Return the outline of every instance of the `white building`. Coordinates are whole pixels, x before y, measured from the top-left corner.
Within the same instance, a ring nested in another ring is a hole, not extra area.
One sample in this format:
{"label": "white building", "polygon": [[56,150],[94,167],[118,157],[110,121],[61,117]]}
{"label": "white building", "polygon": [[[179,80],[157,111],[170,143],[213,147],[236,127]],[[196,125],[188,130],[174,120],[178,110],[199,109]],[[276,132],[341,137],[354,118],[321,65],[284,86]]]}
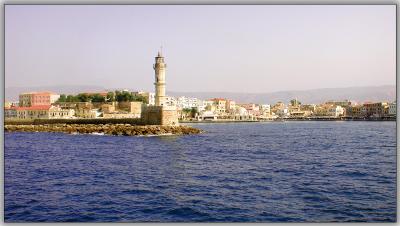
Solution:
{"label": "white building", "polygon": [[177,104],[177,99],[175,97],[165,96],[164,95],[163,102],[165,106],[176,106]]}
{"label": "white building", "polygon": [[340,106],[332,106],[328,108],[328,114],[329,116],[338,117],[342,115],[344,115],[344,108]]}
{"label": "white building", "polygon": [[262,104],[264,105],[260,105],[260,111],[264,114],[265,114],[269,115],[271,112],[271,106],[268,104]]}
{"label": "white building", "polygon": [[396,115],[396,102],[392,102],[394,103],[390,103],[389,106],[389,115]]}
{"label": "white building", "polygon": [[217,120],[217,116],[214,112],[210,111],[203,111],[203,113],[202,111],[198,117],[198,119],[199,121],[204,120]]}
{"label": "white building", "polygon": [[60,95],[58,94],[50,94],[50,103],[52,104],[56,102],[60,97]]}
{"label": "white building", "polygon": [[276,111],[276,115],[280,116],[281,117],[286,117],[290,115],[289,110],[286,108],[281,108],[283,109],[279,109]]}
{"label": "white building", "polygon": [[199,106],[203,105],[202,104],[202,101],[196,98],[187,97],[183,96],[179,97],[178,96],[176,103],[177,107],[182,108],[180,109],[191,108],[197,108],[199,111]]}

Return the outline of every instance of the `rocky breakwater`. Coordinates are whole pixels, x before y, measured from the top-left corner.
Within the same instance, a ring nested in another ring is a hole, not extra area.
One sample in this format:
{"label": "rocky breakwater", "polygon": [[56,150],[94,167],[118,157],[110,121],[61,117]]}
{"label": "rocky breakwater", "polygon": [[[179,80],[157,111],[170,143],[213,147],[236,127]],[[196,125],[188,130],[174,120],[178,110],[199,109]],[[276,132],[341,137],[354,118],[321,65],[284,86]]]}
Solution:
{"label": "rocky breakwater", "polygon": [[96,133],[112,135],[122,135],[126,136],[145,135],[165,135],[172,134],[176,135],[197,134],[204,132],[199,129],[187,126],[173,126],[151,125],[142,126],[127,124],[45,124],[41,125],[5,125],[5,132],[53,132],[74,133],[89,134]]}

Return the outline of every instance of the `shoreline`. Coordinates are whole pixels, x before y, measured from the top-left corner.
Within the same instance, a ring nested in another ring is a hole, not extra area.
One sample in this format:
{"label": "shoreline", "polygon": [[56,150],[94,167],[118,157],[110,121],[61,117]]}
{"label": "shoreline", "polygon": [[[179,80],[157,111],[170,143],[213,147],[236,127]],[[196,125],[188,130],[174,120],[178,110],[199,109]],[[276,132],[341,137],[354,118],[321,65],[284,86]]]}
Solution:
{"label": "shoreline", "polygon": [[4,132],[56,132],[72,134],[81,134],[104,135],[136,136],[156,136],[179,135],[199,134],[205,132],[199,129],[188,126],[182,125],[174,126],[152,125],[144,125],[144,126],[125,124],[44,124],[16,125],[4,124]]}
{"label": "shoreline", "polygon": [[334,118],[306,119],[291,119],[287,118],[289,119],[285,119],[265,120],[205,120],[201,121],[193,120],[182,120],[178,122],[181,123],[187,124],[191,123],[193,124],[200,123],[250,123],[269,122],[279,122],[300,121],[304,122],[311,121],[344,121],[373,122],[393,121],[396,122],[396,118],[373,119],[348,119]]}

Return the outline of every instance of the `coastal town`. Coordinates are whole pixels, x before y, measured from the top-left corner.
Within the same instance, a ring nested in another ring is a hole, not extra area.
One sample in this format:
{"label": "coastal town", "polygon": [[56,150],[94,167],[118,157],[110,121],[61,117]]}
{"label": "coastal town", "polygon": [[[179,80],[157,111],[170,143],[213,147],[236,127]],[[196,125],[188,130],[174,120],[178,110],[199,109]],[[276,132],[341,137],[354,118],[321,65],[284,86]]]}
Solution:
{"label": "coastal town", "polygon": [[[176,106],[179,121],[254,121],[277,120],[300,120],[325,119],[338,120],[343,119],[366,120],[396,120],[396,102],[376,102],[356,103],[350,100],[328,101],[324,103],[304,104],[300,100],[294,99],[287,103],[279,102],[271,104],[251,103],[239,103],[234,100],[222,98],[214,98],[205,100],[189,97],[172,97],[166,96],[166,106]],[[23,93],[19,95],[19,101],[5,102],[5,119],[64,119],[87,118],[140,118],[144,106],[155,106],[155,93],[140,91],[119,90],[115,91],[94,93],[88,92],[71,95],[59,94],[52,92],[35,92]]]}

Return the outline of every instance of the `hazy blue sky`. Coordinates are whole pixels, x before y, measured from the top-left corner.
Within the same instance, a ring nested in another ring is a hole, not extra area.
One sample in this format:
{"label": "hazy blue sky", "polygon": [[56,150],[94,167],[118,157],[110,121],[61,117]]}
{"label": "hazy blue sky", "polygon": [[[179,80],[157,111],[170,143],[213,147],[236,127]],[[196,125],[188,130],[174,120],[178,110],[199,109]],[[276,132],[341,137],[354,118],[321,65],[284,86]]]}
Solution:
{"label": "hazy blue sky", "polygon": [[346,6],[276,6],[272,5],[234,6],[144,6],[137,5],[104,6],[26,6],[6,5],[5,10],[5,45],[6,87],[19,86],[74,85],[99,85],[107,88],[122,87],[132,89],[153,90],[154,74],[152,66],[157,50],[162,44],[167,66],[167,91],[221,91],[244,92],[268,92],[284,90],[395,84],[396,17],[394,5]]}

